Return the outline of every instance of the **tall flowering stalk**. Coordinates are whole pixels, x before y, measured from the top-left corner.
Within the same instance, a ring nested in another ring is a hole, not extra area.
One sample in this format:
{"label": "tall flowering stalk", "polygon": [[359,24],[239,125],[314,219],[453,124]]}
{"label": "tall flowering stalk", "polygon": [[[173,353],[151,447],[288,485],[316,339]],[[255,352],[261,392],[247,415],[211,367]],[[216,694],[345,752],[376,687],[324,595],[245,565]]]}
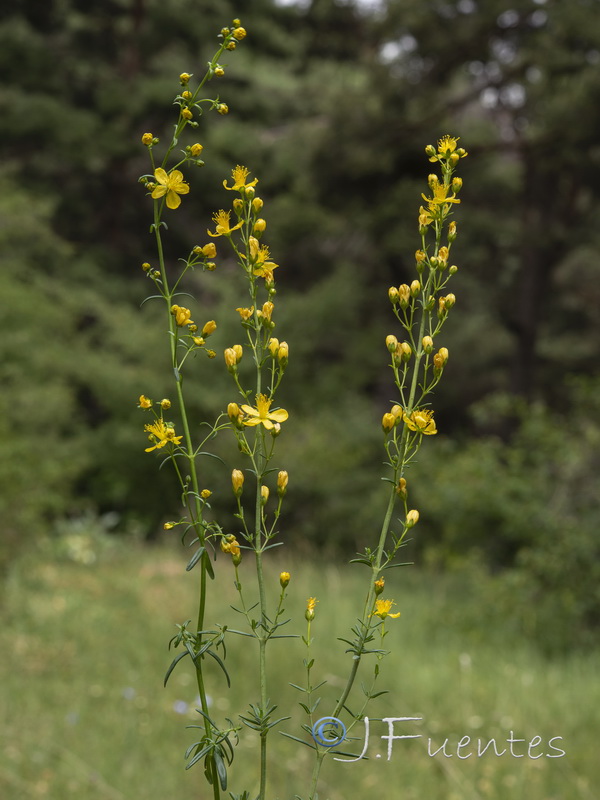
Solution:
{"label": "tall flowering stalk", "polygon": [[[170,463],[181,486],[182,517],[164,524],[166,529],[180,529],[183,542],[196,548],[186,568],[198,576],[198,606],[195,619],[181,623],[169,646],[176,652],[164,680],[186,659],[194,668],[199,698],[199,738],[187,749],[188,768],[201,763],[215,800],[226,795],[234,800],[266,800],[270,733],[288,717],[276,717],[267,684],[268,645],[287,636],[284,605],[291,574],[281,572],[276,596],[270,599],[265,577],[264,555],[276,542],[281,511],[288,487],[288,472],[275,463],[276,443],[289,414],[277,404],[277,394],[289,360],[289,344],[273,336],[276,314],[275,271],[279,268],[263,239],[267,227],[256,179],[245,166],[237,165],[223,182],[223,191],[232,198],[231,207],[214,212],[205,243],[195,245],[186,257],[171,264],[164,251],[165,216],[177,210],[193,189],[187,181],[188,167],[201,166],[202,145],[197,141],[177,151],[180,138],[188,128],[196,128],[204,109],[228,114],[228,106],[217,98],[201,97],[206,83],[224,74],[219,56],[236,48],[247,34],[238,19],[220,32],[221,43],[205,74],[193,90],[190,73],[182,73],[175,102],[178,112],[173,135],[159,162],[155,156],[160,140],[148,132],[141,137],[150,157],[151,172],[140,178],[154,207],[151,229],[156,245],[156,264],[141,265],[156,289],[151,298],[163,302],[176,401],[139,396],[138,407],[152,419],[143,426],[150,442],[145,451]],[[454,295],[443,293],[456,267],[447,265],[457,226],[450,219],[462,182],[452,174],[465,152],[451,136],[425,151],[440,168],[440,176],[431,174],[418,219],[422,245],[416,254],[417,279],[389,290],[391,305],[404,333],[402,342],[392,333],[386,340],[399,399],[382,418],[390,488],[385,518],[375,543],[355,560],[370,568],[369,585],[359,618],[346,642],[352,660],[347,681],[328,718],[315,720],[320,684],[313,685],[314,658],[311,651],[318,599],[310,597],[305,610],[305,686],[296,686],[304,695],[308,739],[285,734],[313,748],[315,760],[307,798],[315,800],[322,762],[329,753],[345,754],[339,748],[374,697],[381,660],[385,654],[386,620],[399,617],[392,600],[384,598],[384,571],[396,565],[396,554],[420,515],[408,507],[405,472],[424,438],[437,432],[434,415],[426,400],[441,378],[448,358],[448,349],[433,344],[455,303]],[[231,393],[222,412],[200,437],[189,421],[183,384],[193,356],[203,354],[212,360],[218,354],[206,345],[218,327],[214,319],[199,319],[197,312],[179,303],[187,275],[197,269],[212,272],[216,269],[217,247],[224,245],[237,262],[247,293],[235,310],[240,327],[240,338],[223,349],[224,366],[231,378]],[[208,665],[222,671],[222,680],[229,684],[224,645],[249,638],[256,642],[256,700],[234,720],[217,721],[210,711],[207,692]],[[238,532],[227,532],[214,517],[200,459],[208,453],[208,443],[223,431],[236,438],[240,460],[231,467],[231,486]],[[206,625],[208,583],[215,578],[211,561],[220,550],[231,562],[239,599],[240,629]],[[238,795],[229,790],[229,772],[241,728],[246,727],[258,736],[260,753],[256,780],[258,795],[246,788]],[[354,687],[364,656],[376,656],[371,682],[356,706]],[[240,576],[240,565],[245,557],[253,564],[256,580],[249,593]],[[392,527],[396,504],[403,506],[398,529]],[[241,359],[251,363],[251,369],[239,370]]]}
{"label": "tall flowering stalk", "polygon": [[[280,578],[280,591],[274,609],[269,607],[263,568],[264,555],[277,535],[276,528],[288,483],[288,472],[272,468],[276,440],[289,413],[275,405],[275,397],[288,363],[288,344],[272,336],[275,312],[275,263],[262,239],[267,223],[261,215],[263,201],[256,193],[257,178],[251,179],[248,168],[238,165],[223,182],[224,190],[233,193],[232,209],[214,212],[206,243],[194,246],[177,272],[166,261],[163,245],[164,213],[177,210],[191,190],[180,167],[204,164],[199,158],[204,147],[197,141],[175,155],[180,137],[187,127],[196,127],[204,106],[223,115],[229,108],[217,98],[201,98],[202,86],[224,72],[218,60],[223,52],[233,50],[247,33],[238,20],[220,32],[221,45],[195,89],[191,88],[191,74],[180,75],[181,90],[174,102],[180,109],[173,136],[159,165],[154,156],[159,140],[148,132],[141,137],[150,157],[152,173],[141,177],[153,202],[154,219],[150,229],[156,239],[157,267],[142,265],[158,292],[151,297],[164,301],[180,428],[166,416],[172,412],[169,398],[156,402],[144,395],[139,397],[139,408],[154,415],[154,421],[144,425],[151,443],[146,452],[157,452],[171,462],[180,483],[184,513],[180,520],[165,523],[166,529],[181,528],[183,540],[197,547],[186,569],[199,573],[199,602],[195,627],[190,620],[180,625],[169,645],[179,651],[168,668],[165,683],[179,662],[189,656],[195,670],[200,703],[201,738],[187,749],[188,767],[201,763],[216,800],[228,789],[228,767],[232,763],[239,730],[245,725],[260,738],[259,799],[265,799],[267,775],[267,746],[269,733],[279,722],[268,700],[266,663],[268,642],[281,636],[283,604],[290,575],[284,572]],[[241,327],[241,343],[233,343],[223,351],[225,366],[232,378],[232,396],[225,411],[200,439],[192,435],[185,403],[184,382],[189,356],[203,353],[213,359],[217,353],[207,347],[207,340],[218,327],[213,319],[200,326],[192,318],[192,310],[175,302],[181,294],[185,275],[198,268],[211,272],[216,269],[217,244],[223,242],[230,248],[247,282],[247,302],[236,309]],[[219,666],[229,684],[225,658],[225,628],[207,629],[205,623],[208,581],[214,577],[210,559],[218,548],[232,559],[241,612],[247,623],[246,631],[228,631],[227,635],[251,636],[257,642],[259,699],[236,722],[229,720],[222,726],[210,715],[206,689],[207,657]],[[206,454],[206,444],[224,429],[234,433],[244,463],[232,469],[231,482],[240,529],[237,534],[226,533],[217,521],[207,519],[212,491],[200,485],[199,457]],[[238,572],[244,551],[253,556],[257,580],[258,604],[247,601]],[[253,362],[253,377],[249,383],[241,379],[238,366],[243,357]],[[230,797],[248,800],[248,790]]]}
{"label": "tall flowering stalk", "polygon": [[[369,547],[353,561],[366,565],[370,571],[369,586],[358,622],[352,629],[352,637],[344,640],[351,655],[351,665],[346,683],[330,715],[314,721],[318,700],[314,700],[311,672],[315,661],[309,657],[311,642],[310,627],[315,617],[315,598],[310,598],[307,607],[308,632],[304,639],[307,649],[307,678],[305,687],[296,686],[310,700],[301,704],[309,718],[303,727],[310,737],[308,744],[314,749],[314,767],[308,798],[315,800],[321,767],[328,754],[348,755],[334,747],[352,739],[349,735],[354,725],[363,717],[367,704],[381,693],[375,691],[381,659],[386,653],[384,645],[386,619],[401,616],[391,611],[395,601],[381,597],[385,584],[384,572],[398,565],[396,557],[408,533],[419,520],[419,511],[409,508],[405,473],[421,445],[423,438],[437,433],[433,410],[429,406],[428,397],[441,379],[449,356],[447,348],[434,344],[456,302],[454,294],[446,292],[447,284],[458,268],[449,264],[451,249],[457,234],[456,223],[451,220],[454,206],[461,202],[457,196],[463,181],[454,175],[458,162],[467,155],[455,137],[443,136],[436,147],[429,145],[426,150],[429,161],[438,165],[440,175],[433,173],[428,176],[428,193],[422,195],[425,204],[419,208],[418,223],[421,246],[415,253],[416,277],[411,283],[388,289],[388,295],[395,315],[404,333],[400,341],[394,333],[385,337],[399,399],[383,414],[382,425],[388,470],[385,479],[390,486],[386,511],[375,547]],[[363,684],[360,696],[353,691],[362,661],[367,654],[375,657],[370,686]],[[393,515],[399,502],[402,508],[397,527],[393,528]],[[355,710],[350,710],[351,699]]]}

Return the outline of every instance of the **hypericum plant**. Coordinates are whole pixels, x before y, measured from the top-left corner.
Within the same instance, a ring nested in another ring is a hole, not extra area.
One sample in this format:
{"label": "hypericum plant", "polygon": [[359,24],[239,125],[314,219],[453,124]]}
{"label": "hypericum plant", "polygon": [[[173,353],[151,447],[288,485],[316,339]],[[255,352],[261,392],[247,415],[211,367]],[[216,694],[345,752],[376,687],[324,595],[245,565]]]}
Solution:
{"label": "hypericum plant", "polygon": [[[287,717],[275,718],[275,706],[270,705],[266,666],[268,644],[282,635],[284,603],[291,574],[282,571],[278,596],[273,602],[267,597],[263,561],[278,534],[277,526],[288,485],[288,473],[274,465],[276,442],[289,413],[276,405],[276,395],[289,361],[288,343],[273,337],[276,264],[262,238],[266,228],[262,200],[256,193],[257,178],[250,179],[249,169],[236,165],[223,188],[233,195],[232,209],[216,211],[207,243],[195,245],[187,256],[168,266],[163,251],[164,214],[176,210],[190,189],[180,168],[201,164],[202,145],[197,142],[176,151],[186,127],[196,127],[205,108],[225,114],[229,108],[217,98],[200,97],[206,82],[225,73],[218,60],[225,50],[232,51],[247,34],[238,19],[220,33],[221,43],[204,76],[192,91],[191,74],[180,74],[180,91],[175,98],[178,114],[173,135],[159,163],[154,156],[160,141],[149,132],[142,136],[153,170],[141,178],[153,202],[154,215],[151,230],[156,239],[157,266],[141,265],[157,291],[152,297],[164,302],[176,402],[139,397],[139,407],[154,418],[144,426],[151,444],[145,449],[171,462],[181,488],[183,511],[181,518],[165,524],[166,529],[180,528],[183,541],[196,548],[186,568],[198,574],[199,596],[197,617],[180,625],[169,646],[178,651],[166,672],[165,683],[179,662],[189,658],[195,672],[200,702],[200,738],[187,749],[188,767],[201,762],[215,800],[228,790],[228,771],[242,725],[254,730],[261,741],[257,776],[244,779],[252,786],[229,796],[235,800],[250,800],[258,784],[257,800],[266,800],[269,734]],[[416,253],[417,279],[388,291],[393,310],[404,332],[404,341],[391,334],[386,339],[399,400],[382,416],[390,496],[378,539],[354,560],[370,568],[366,593],[358,620],[345,642],[352,661],[344,689],[326,718],[313,679],[311,626],[316,615],[316,597],[309,598],[304,614],[307,626],[304,637],[306,683],[295,687],[304,695],[301,705],[307,716],[305,739],[286,733],[314,750],[314,764],[308,799],[316,800],[320,768],[327,754],[336,753],[374,696],[381,658],[385,655],[386,619],[400,616],[392,611],[394,600],[383,598],[385,570],[397,565],[395,556],[420,514],[408,508],[405,470],[419,449],[423,436],[438,432],[427,399],[441,377],[448,358],[447,348],[434,349],[434,342],[456,300],[453,294],[442,294],[456,267],[448,266],[451,246],[456,236],[456,224],[449,221],[462,181],[452,175],[460,159],[468,154],[448,135],[425,151],[440,173],[428,176],[429,193],[419,213],[420,248]],[[231,376],[233,391],[224,411],[213,424],[204,423],[203,436],[193,435],[186,409],[183,381],[194,354],[217,355],[205,345],[218,326],[214,320],[196,323],[189,308],[179,304],[186,275],[197,268],[211,272],[216,269],[217,242],[227,243],[247,284],[247,298],[239,301],[240,341],[224,349],[225,366]],[[205,681],[215,664],[229,684],[225,646],[243,637],[256,640],[258,700],[234,720],[217,721],[209,708]],[[241,458],[230,474],[239,531],[228,534],[215,518],[209,503],[211,492],[200,479],[200,460],[212,439],[223,430],[236,438]],[[219,550],[231,557],[244,631],[205,625],[208,582],[215,577],[211,562]],[[254,559],[256,598],[249,599],[238,575],[243,553]],[[374,656],[370,686],[363,689],[360,704],[353,698],[356,679],[365,656]],[[242,378],[237,368],[242,356],[252,362],[251,379]],[[398,529],[391,527],[397,502],[402,506]]]}

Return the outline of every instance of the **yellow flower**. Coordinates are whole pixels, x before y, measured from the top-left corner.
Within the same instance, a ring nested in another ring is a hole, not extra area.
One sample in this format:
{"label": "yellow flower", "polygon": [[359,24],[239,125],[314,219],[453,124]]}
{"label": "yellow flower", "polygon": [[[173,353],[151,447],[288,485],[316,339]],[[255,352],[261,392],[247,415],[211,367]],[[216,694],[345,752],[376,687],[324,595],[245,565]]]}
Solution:
{"label": "yellow flower", "polygon": [[441,183],[438,183],[432,186],[432,197],[428,198],[425,194],[420,195],[428,204],[429,212],[435,212],[439,206],[450,203],[461,203],[460,199],[456,198],[454,194],[447,196],[450,188]]}
{"label": "yellow flower", "polygon": [[183,174],[178,170],[173,170],[169,175],[164,169],[160,167],[155,170],[154,175],[159,185],[155,187],[151,195],[153,199],[158,199],[166,194],[166,203],[168,208],[173,209],[178,208],[181,202],[179,195],[189,193],[190,189],[189,185],[183,181]]}
{"label": "yellow flower", "polygon": [[230,227],[230,211],[220,210],[214,214],[212,218],[215,225],[216,232],[213,233],[207,229],[207,234],[214,238],[225,235],[225,236],[229,237],[233,231],[239,229],[242,225],[244,221],[240,221],[237,225]]}
{"label": "yellow flower", "polygon": [[437,433],[437,429],[433,417],[433,412],[426,409],[416,409],[409,417],[405,412],[403,415],[403,419],[409,429],[416,432],[427,435],[432,435]]}
{"label": "yellow flower", "polygon": [[448,156],[456,150],[458,139],[460,137],[451,137],[448,135],[444,135],[438,142],[438,153],[441,155]]}
{"label": "yellow flower", "polygon": [[274,411],[269,411],[272,400],[262,393],[256,397],[257,408],[246,405],[241,405],[242,411],[248,416],[243,421],[246,426],[255,426],[262,424],[268,431],[274,428],[274,423],[281,423],[288,419],[288,412],[284,409],[278,409]]}
{"label": "yellow flower", "polygon": [[143,395],[142,394],[139,398],[139,400],[138,407],[144,409],[149,409],[152,405],[152,400],[147,397]]}
{"label": "yellow flower", "polygon": [[250,307],[252,308],[248,308],[240,307],[235,309],[239,314],[242,321],[246,321],[253,315],[254,311],[254,306]]}
{"label": "yellow flower", "polygon": [[238,165],[232,170],[233,186],[229,187],[226,180],[223,181],[224,189],[238,191],[253,187],[257,184],[258,179],[254,179],[251,183],[246,184],[246,180],[250,172],[246,167]]}
{"label": "yellow flower", "polygon": [[[254,237],[250,235],[249,243],[250,262],[253,268],[253,274],[257,276],[265,278],[266,281],[273,281],[273,272],[279,265],[268,260],[270,257],[270,252],[268,246],[264,245],[261,246],[258,240]],[[246,258],[243,254],[242,258]]]}
{"label": "yellow flower", "polygon": [[175,317],[176,325],[182,327],[190,324],[194,324],[191,318],[191,311],[185,307],[181,307],[177,305],[173,305],[171,308],[171,312]]}
{"label": "yellow flower", "polygon": [[155,442],[153,446],[145,449],[146,453],[162,447],[169,443],[178,445],[183,437],[175,435],[175,430],[173,426],[165,424],[162,419],[158,419],[155,423],[149,424],[143,428],[150,434],[149,439]]}
{"label": "yellow flower", "polygon": [[395,604],[393,600],[376,599],[375,604],[375,610],[370,616],[379,616],[383,620],[389,616],[391,618],[397,618],[401,616],[400,612],[396,613],[390,613],[393,605]]}

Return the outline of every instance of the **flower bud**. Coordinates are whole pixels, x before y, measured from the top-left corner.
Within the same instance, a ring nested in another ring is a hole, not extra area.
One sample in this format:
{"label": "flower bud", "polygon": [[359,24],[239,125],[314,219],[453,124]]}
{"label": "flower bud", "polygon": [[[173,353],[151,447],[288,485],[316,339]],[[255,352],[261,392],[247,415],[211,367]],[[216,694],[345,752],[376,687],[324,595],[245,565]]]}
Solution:
{"label": "flower bud", "polygon": [[434,161],[437,160],[436,155],[436,150],[434,146],[432,145],[427,145],[425,149],[425,154],[429,157],[430,161]]}
{"label": "flower bud", "polygon": [[259,197],[255,197],[252,201],[252,207],[254,212],[257,213],[261,210],[264,204],[263,200]]}
{"label": "flower bud", "polygon": [[462,179],[459,177],[454,177],[452,180],[452,189],[454,193],[458,193],[462,187],[463,183]]}
{"label": "flower bud", "polygon": [[263,304],[262,308],[261,319],[262,322],[271,322],[271,318],[274,307],[274,303],[268,301]]}
{"label": "flower bud", "polygon": [[193,337],[192,341],[196,346],[200,347],[204,345],[205,344],[205,340],[203,338],[199,337]]}
{"label": "flower bud", "polygon": [[227,348],[224,352],[224,357],[226,365],[229,371],[232,372],[234,371],[237,365],[237,357],[235,351],[231,348]]}
{"label": "flower bud", "polygon": [[201,498],[207,500],[212,495],[212,491],[208,489],[203,489],[200,493]]}
{"label": "flower bud", "polygon": [[315,617],[315,606],[318,601],[314,597],[308,598],[305,614],[305,618],[308,622],[312,621]]}
{"label": "flower bud", "polygon": [[240,198],[236,198],[233,202],[233,208],[239,218],[240,214],[241,215],[244,205],[243,201]]}
{"label": "flower bud", "polygon": [[281,342],[281,343],[277,352],[277,357],[279,364],[283,367],[287,366],[288,362],[289,350],[287,342]]}
{"label": "flower bud", "polygon": [[214,69],[214,75],[220,77],[224,75],[224,69],[220,66],[219,66]]}
{"label": "flower bud", "polygon": [[171,401],[167,398],[163,398],[160,403],[161,407],[163,410],[167,410],[171,408]]}
{"label": "flower bud", "polygon": [[399,345],[400,353],[399,353],[401,360],[405,363],[409,361],[412,354],[412,348],[408,342],[403,342]]}
{"label": "flower bud", "polygon": [[189,120],[193,118],[193,112],[188,108],[183,108],[181,111],[181,116],[185,119]]}
{"label": "flower bud", "polygon": [[374,587],[376,597],[384,591],[385,579],[382,577],[380,578],[374,582]]}
{"label": "flower bud", "polygon": [[230,348],[234,351],[236,358],[236,363],[239,363],[241,361],[243,354],[243,349],[242,345],[236,344]]}
{"label": "flower bud", "polygon": [[421,285],[420,281],[416,280],[413,280],[410,286],[410,292],[412,297],[416,297],[419,293],[421,290]]}
{"label": "flower bud", "polygon": [[422,338],[422,345],[425,353],[430,354],[433,349],[433,340],[431,336],[427,335]]}
{"label": "flower bud", "polygon": [[243,489],[244,480],[244,476],[241,470],[234,469],[231,476],[233,492],[237,497],[241,496]]}
{"label": "flower bud", "polygon": [[413,509],[408,512],[406,519],[406,527],[409,528],[413,527],[417,523],[419,519],[419,512]]}
{"label": "flower bud", "polygon": [[207,337],[213,333],[216,330],[217,326],[216,322],[213,320],[207,322],[204,326],[202,330],[202,336]]}
{"label": "flower bud", "polygon": [[270,431],[272,438],[275,438],[279,436],[281,432],[281,427],[280,423],[275,423],[274,422],[273,427]]}
{"label": "flower bud", "polygon": [[167,522],[165,522],[163,526],[164,530],[170,530],[174,527],[176,523],[171,521]]}
{"label": "flower bud", "polygon": [[390,413],[394,416],[397,422],[402,418],[403,414],[403,409],[400,405],[396,404],[391,408],[391,409]]}
{"label": "flower bud", "polygon": [[399,302],[400,296],[397,287],[390,287],[388,291],[388,296],[391,303],[395,305]]}
{"label": "flower bud", "polygon": [[283,470],[279,471],[277,479],[277,487],[278,494],[281,498],[286,494],[287,490],[288,480],[288,472]]}
{"label": "flower bud", "polygon": [[[217,107],[217,110],[219,114],[224,115],[228,114],[229,110],[228,106],[224,103],[220,103]],[[229,48],[227,49],[231,49],[233,48]]]}
{"label": "flower bud", "polygon": [[447,348],[440,348],[440,350],[434,355],[433,360],[434,367],[437,372],[441,371],[447,362],[449,354]]}
{"label": "flower bud", "polygon": [[261,485],[260,490],[261,499],[261,503],[263,506],[267,503],[269,496],[270,492],[268,487],[265,485]]}
{"label": "flower bud", "polygon": [[389,434],[396,424],[396,418],[391,412],[386,412],[382,418],[382,428],[385,434]]}
{"label": "flower bud", "polygon": [[186,85],[189,81],[191,75],[185,72],[180,74],[179,79],[182,85]]}
{"label": "flower bud", "polygon": [[289,572],[284,571],[280,573],[279,579],[281,587],[284,589],[289,585],[290,579],[291,577]]}
{"label": "flower bud", "polygon": [[[255,196],[255,190],[253,186],[248,186],[243,189],[242,193],[247,199],[252,200]],[[265,226],[266,228],[266,224],[265,222]]]}
{"label": "flower bud", "polygon": [[193,95],[192,94],[190,91],[187,90],[183,92],[181,96],[186,100],[187,100],[191,99]]}
{"label": "flower bud", "polygon": [[458,267],[455,265],[454,265],[450,267],[449,271],[449,275],[453,275],[458,271]]}
{"label": "flower bud", "polygon": [[227,409],[227,413],[231,422],[235,423],[240,419],[241,411],[237,403],[233,402],[228,404]]}
{"label": "flower bud", "polygon": [[417,264],[421,264],[426,261],[427,255],[426,257],[426,253],[422,250],[420,249],[415,252],[415,260]]}
{"label": "flower bud", "polygon": [[410,288],[407,284],[403,284],[398,287],[399,298],[400,304],[402,308],[407,308],[410,298]]}
{"label": "flower bud", "polygon": [[449,242],[453,242],[456,238],[457,234],[457,228],[456,223],[457,222],[453,221],[449,223],[448,232],[448,238]]}
{"label": "flower bud", "polygon": [[455,305],[456,299],[454,294],[450,293],[444,298],[445,302],[445,307],[446,309],[450,309]]}
{"label": "flower bud", "polygon": [[153,134],[151,133],[144,133],[141,138],[142,143],[146,146],[150,146],[153,142]]}
{"label": "flower bud", "polygon": [[386,346],[389,352],[393,354],[396,350],[398,346],[398,342],[397,338],[393,335],[388,335],[386,338]]}
{"label": "flower bud", "polygon": [[233,33],[234,38],[235,38],[239,41],[241,41],[247,35],[246,30],[242,27],[236,27]]}
{"label": "flower bud", "polygon": [[407,483],[405,478],[400,478],[396,487],[396,493],[401,499],[405,500],[407,496]]}
{"label": "flower bud", "polygon": [[201,251],[204,256],[208,258],[214,258],[216,255],[216,247],[215,243],[211,242],[201,247]]}
{"label": "flower bud", "polygon": [[148,409],[152,407],[152,400],[144,395],[140,395],[138,403],[138,407],[142,409]]}
{"label": "flower bud", "polygon": [[260,218],[259,217],[254,224],[253,231],[256,233],[263,233],[267,226],[266,220]]}
{"label": "flower bud", "polygon": [[274,358],[276,357],[280,346],[279,340],[273,337],[269,340],[268,344],[268,348],[271,354]]}

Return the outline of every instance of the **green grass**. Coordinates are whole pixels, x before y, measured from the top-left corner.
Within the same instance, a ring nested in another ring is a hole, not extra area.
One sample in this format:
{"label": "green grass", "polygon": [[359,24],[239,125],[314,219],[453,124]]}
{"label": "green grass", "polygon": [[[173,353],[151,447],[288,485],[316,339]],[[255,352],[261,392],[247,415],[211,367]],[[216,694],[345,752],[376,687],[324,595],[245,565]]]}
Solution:
{"label": "green grass", "polygon": [[[176,669],[166,690],[161,682],[170,658],[165,646],[177,623],[195,615],[195,574],[184,574],[182,559],[173,550],[132,548],[119,548],[90,566],[29,556],[15,567],[7,583],[0,640],[3,655],[0,664],[0,797],[15,800],[46,798],[53,800],[165,800],[169,798],[212,799],[199,766],[184,772],[183,754],[195,734],[184,726],[196,723],[194,678],[186,660]],[[384,597],[394,597],[403,617],[388,621],[386,644],[394,653],[383,661],[379,688],[390,689],[367,712],[372,719],[368,759],[357,763],[326,762],[319,800],[361,800],[376,797],[404,800],[593,800],[600,785],[598,757],[600,688],[597,676],[598,653],[549,659],[497,623],[488,623],[489,599],[480,598],[458,581],[441,581],[412,567],[389,576]],[[280,567],[292,571],[289,602],[290,632],[304,633],[305,597],[315,594],[319,600],[314,626],[316,675],[327,680],[319,712],[328,715],[350,665],[337,636],[345,635],[360,609],[367,575],[357,567],[275,563],[270,580],[276,594]],[[231,637],[226,658],[234,686],[228,691],[216,669],[211,678],[212,709],[219,718],[236,715],[257,698],[255,648],[250,640]],[[270,650],[271,696],[281,714],[293,716],[282,728],[300,737],[299,693],[288,686],[288,680],[302,685],[304,649],[299,638],[274,641]],[[295,792],[306,798],[312,766],[309,749],[274,732],[269,800],[291,800]],[[461,737],[496,739],[500,749],[511,731],[519,739],[543,739],[534,754],[551,752],[547,740],[561,735],[566,757],[533,759],[487,754],[460,760],[455,751]],[[231,776],[231,791],[256,790],[257,741],[249,731],[242,731]],[[235,601],[228,559],[219,559],[220,595],[212,602],[208,619],[241,626],[229,604]],[[396,726],[396,733],[421,733],[423,739],[394,741],[391,761],[386,760],[385,724],[375,718],[418,715],[423,721]],[[428,736],[435,750],[447,739],[452,758],[427,755]],[[251,562],[242,563],[243,580],[251,585]],[[355,749],[362,750],[363,724],[358,725]]]}

